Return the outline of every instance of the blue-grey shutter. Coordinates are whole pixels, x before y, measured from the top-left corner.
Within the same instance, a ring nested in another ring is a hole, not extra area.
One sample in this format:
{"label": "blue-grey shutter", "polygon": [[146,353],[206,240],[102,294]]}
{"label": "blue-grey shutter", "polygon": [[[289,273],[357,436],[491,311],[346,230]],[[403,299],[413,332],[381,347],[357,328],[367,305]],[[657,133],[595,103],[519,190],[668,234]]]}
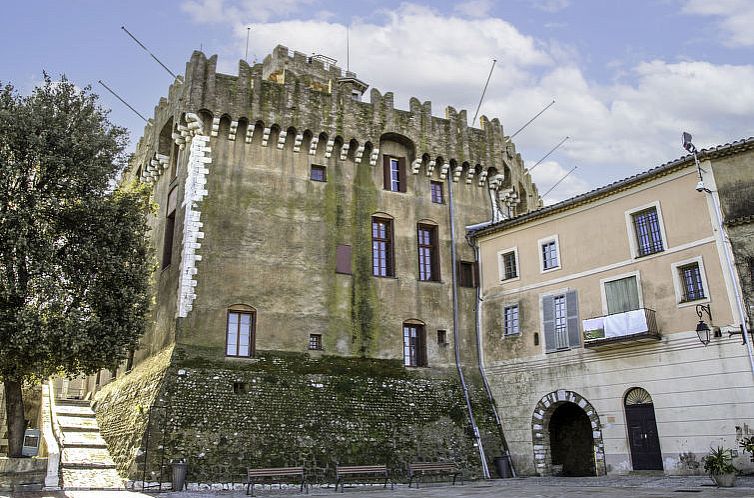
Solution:
{"label": "blue-grey shutter", "polygon": [[543,324],[545,347],[546,352],[556,351],[555,330],[554,303],[554,296],[544,296],[542,299]]}
{"label": "blue-grey shutter", "polygon": [[579,315],[577,291],[573,290],[566,293],[566,302],[567,322],[569,346],[572,348],[577,348],[581,346],[581,336],[579,324]]}

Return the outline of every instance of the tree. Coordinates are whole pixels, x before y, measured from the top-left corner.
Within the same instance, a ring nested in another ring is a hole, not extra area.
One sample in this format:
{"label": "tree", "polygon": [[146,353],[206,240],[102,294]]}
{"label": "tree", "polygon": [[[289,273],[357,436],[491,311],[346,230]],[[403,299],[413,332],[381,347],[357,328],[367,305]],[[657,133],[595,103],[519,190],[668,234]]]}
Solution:
{"label": "tree", "polygon": [[112,125],[89,86],[81,90],[66,79],[54,82],[45,74],[44,83],[27,96],[20,96],[11,84],[1,85],[0,94],[0,379],[4,382],[10,456],[20,456],[25,425],[21,388],[26,382],[37,382],[53,374],[82,375],[117,366],[137,343],[145,324],[152,259],[147,237],[148,193],[136,184],[115,186],[125,167],[126,129]]}

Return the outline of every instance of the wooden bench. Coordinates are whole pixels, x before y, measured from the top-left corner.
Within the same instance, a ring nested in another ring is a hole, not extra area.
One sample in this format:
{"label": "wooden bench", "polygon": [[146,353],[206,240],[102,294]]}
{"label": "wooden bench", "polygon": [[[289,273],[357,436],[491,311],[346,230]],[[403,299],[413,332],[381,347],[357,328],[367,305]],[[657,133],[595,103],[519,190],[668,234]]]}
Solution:
{"label": "wooden bench", "polygon": [[414,462],[409,464],[408,470],[409,478],[409,487],[411,487],[413,481],[416,480],[417,489],[419,487],[419,483],[425,475],[451,475],[453,478],[453,485],[455,485],[457,477],[461,475],[461,484],[463,484],[463,478],[460,471],[455,463],[449,462]]}
{"label": "wooden bench", "polygon": [[280,484],[288,482],[282,478],[288,477],[289,478],[294,477],[300,479],[301,492],[305,491],[308,495],[308,486],[306,482],[304,470],[303,466],[299,467],[263,468],[247,468],[247,476],[248,480],[246,494],[248,495],[255,496],[254,491],[255,484],[259,481],[260,484]]}
{"label": "wooden bench", "polygon": [[[344,492],[344,486],[346,481],[363,483],[375,481],[384,481],[384,486],[386,489],[389,479],[389,473],[386,465],[368,465],[364,466],[336,466],[336,480],[335,491],[337,492],[339,484],[342,492]],[[394,489],[394,483],[390,480],[391,489]]]}

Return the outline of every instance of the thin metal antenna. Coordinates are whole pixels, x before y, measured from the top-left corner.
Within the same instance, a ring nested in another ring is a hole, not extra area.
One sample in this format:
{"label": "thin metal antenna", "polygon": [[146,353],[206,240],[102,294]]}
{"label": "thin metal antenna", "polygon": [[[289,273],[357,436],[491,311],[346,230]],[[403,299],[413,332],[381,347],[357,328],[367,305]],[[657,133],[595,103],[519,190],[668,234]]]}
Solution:
{"label": "thin metal antenna", "polygon": [[123,26],[120,28],[125,31],[138,45],[142,48],[157,62],[158,62],[174,79],[178,77],[153,54],[133,35]]}
{"label": "thin metal antenna", "polygon": [[347,26],[347,66],[346,71],[349,72],[350,70],[350,28],[351,27]]}
{"label": "thin metal antenna", "polygon": [[251,26],[247,27],[246,49],[245,54],[245,58],[244,60],[248,62],[248,54],[249,42]]}
{"label": "thin metal antenna", "polygon": [[546,192],[541,196],[542,198],[546,196],[553,190],[564,180],[575,170],[577,169],[577,166],[575,166],[559,180]]}
{"label": "thin metal antenna", "polygon": [[534,165],[530,168],[527,170],[530,172],[540,164],[556,150],[566,141],[571,137],[567,136],[564,139],[552,149],[544,156]]}
{"label": "thin metal antenna", "polygon": [[530,124],[537,118],[553,105],[555,104],[555,100],[551,100],[553,101],[549,104],[541,111],[537,114],[531,119],[512,135],[508,138],[512,139],[513,138]]}
{"label": "thin metal antenna", "polygon": [[99,83],[112,94],[131,110],[146,122],[148,122],[147,118],[146,118],[141,114],[137,111],[123,99],[116,93],[105,84],[102,80],[98,80]]}
{"label": "thin metal antenna", "polygon": [[481,94],[480,100],[471,124],[473,127],[475,123],[485,95],[488,87],[489,82],[497,60],[493,58],[493,62],[483,89],[482,96]]}

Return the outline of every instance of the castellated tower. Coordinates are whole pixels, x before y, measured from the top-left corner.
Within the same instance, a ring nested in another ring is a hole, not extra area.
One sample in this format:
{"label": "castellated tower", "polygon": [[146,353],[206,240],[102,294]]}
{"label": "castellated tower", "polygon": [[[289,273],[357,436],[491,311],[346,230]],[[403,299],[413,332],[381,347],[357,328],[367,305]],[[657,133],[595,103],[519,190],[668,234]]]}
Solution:
{"label": "castellated tower", "polygon": [[444,118],[432,116],[431,103],[411,98],[408,111],[394,108],[393,95],[372,89],[366,102],[366,83],[319,57],[308,57],[278,45],[263,63],[250,66],[241,60],[237,76],[216,73],[217,58],[195,52],[146,127],[126,177],[150,184],[156,208],[151,224],[157,263],[151,324],[131,362],[95,396],[98,420],[120,471],[133,479],[158,480],[161,462],[183,457],[189,462],[189,482],[223,482],[223,473],[240,474],[246,468],[304,465],[314,481],[331,479],[334,465],[386,464],[400,477],[409,461],[455,461],[470,475],[483,475],[485,463],[504,450],[503,438],[478,365],[476,331],[477,279],[474,250],[465,239],[466,226],[534,210],[542,205],[536,188],[498,120],[481,117],[481,129],[468,127],[466,112],[447,107]]}

